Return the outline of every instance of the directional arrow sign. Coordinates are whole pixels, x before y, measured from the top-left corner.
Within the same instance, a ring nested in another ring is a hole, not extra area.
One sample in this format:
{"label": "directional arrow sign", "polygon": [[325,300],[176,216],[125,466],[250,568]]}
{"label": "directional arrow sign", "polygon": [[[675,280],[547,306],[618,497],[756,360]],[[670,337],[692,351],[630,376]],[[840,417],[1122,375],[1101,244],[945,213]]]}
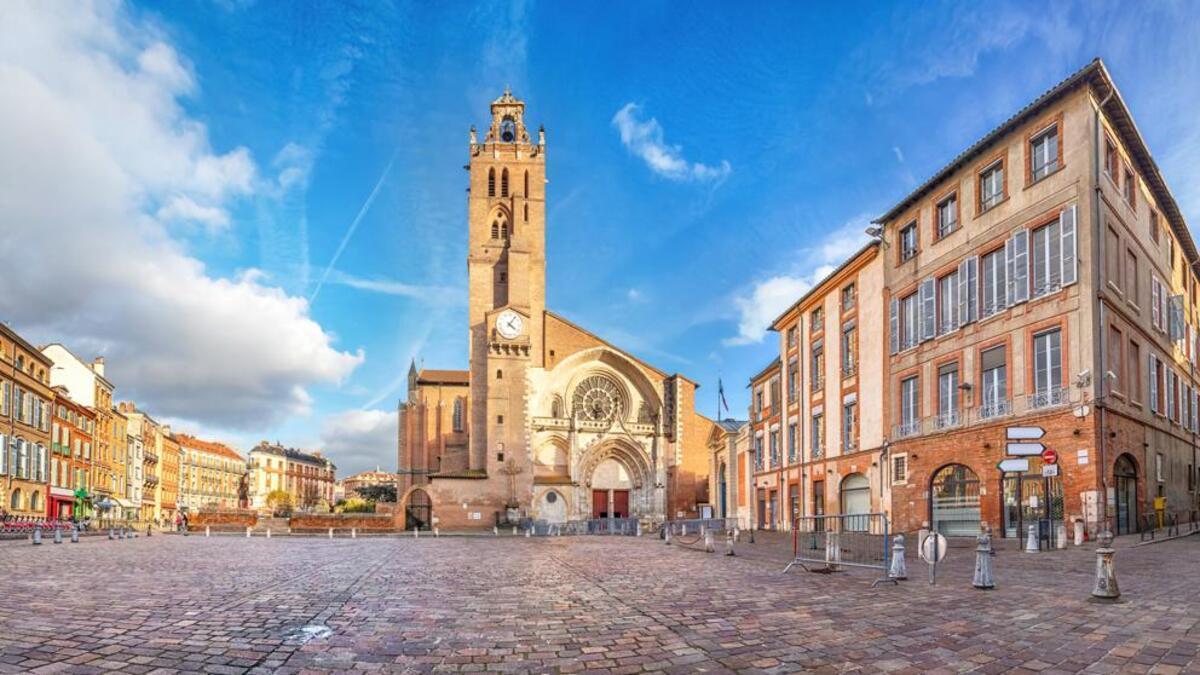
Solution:
{"label": "directional arrow sign", "polygon": [[1037,440],[1043,437],[1045,432],[1041,427],[1008,427],[1006,430],[1008,440]]}
{"label": "directional arrow sign", "polygon": [[999,470],[1003,472],[1023,473],[1029,471],[1029,461],[1025,458],[1013,458],[1003,460],[997,464]]}
{"label": "directional arrow sign", "polygon": [[1045,446],[1041,443],[1037,442],[1010,442],[1006,444],[1006,450],[1008,455],[1017,456],[1033,456],[1040,455],[1045,450]]}

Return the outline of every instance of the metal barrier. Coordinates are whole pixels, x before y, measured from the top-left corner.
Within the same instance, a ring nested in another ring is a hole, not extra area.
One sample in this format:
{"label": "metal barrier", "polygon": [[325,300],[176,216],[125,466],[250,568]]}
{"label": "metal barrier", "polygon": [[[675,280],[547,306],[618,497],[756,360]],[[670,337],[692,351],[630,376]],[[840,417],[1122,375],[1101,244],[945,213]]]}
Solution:
{"label": "metal barrier", "polygon": [[887,576],[891,553],[891,535],[886,513],[809,516],[797,517],[793,533],[793,559],[784,569],[785,574],[795,565],[809,571],[833,572],[843,566],[858,567],[881,570],[883,576],[871,585],[886,581],[896,581]]}

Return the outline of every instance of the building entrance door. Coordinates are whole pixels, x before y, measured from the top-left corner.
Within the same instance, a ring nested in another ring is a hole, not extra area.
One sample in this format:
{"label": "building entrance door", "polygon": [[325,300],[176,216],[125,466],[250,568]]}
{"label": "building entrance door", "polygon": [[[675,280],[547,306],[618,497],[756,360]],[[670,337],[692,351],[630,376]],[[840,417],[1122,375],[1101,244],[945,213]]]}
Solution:
{"label": "building entrance door", "polygon": [[615,518],[629,518],[629,490],[612,490],[612,516]]}
{"label": "building entrance door", "polygon": [[593,490],[593,501],[592,518],[596,519],[603,518],[607,518],[609,514],[608,501],[608,490]]}
{"label": "building entrance door", "polygon": [[1127,455],[1121,455],[1116,461],[1114,469],[1116,505],[1116,534],[1120,535],[1133,533],[1137,531],[1137,473],[1134,465]]}

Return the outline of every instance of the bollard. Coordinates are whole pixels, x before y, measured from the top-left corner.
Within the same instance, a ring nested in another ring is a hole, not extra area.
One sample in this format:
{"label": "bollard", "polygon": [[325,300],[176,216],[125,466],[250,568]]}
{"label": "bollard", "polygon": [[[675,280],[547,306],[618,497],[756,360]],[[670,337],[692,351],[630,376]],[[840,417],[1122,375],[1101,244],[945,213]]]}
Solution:
{"label": "bollard", "polygon": [[251,533],[251,527],[248,526],[246,529],[246,537],[249,538],[252,536]]}
{"label": "bollard", "polygon": [[35,526],[32,538],[32,545],[42,545],[42,527],[40,523]]}
{"label": "bollard", "polygon": [[351,534],[351,538],[354,539],[356,539],[356,528],[352,528]]}
{"label": "bollard", "polygon": [[206,525],[205,528],[205,537],[210,537],[210,526]]}
{"label": "bollard", "polygon": [[493,529],[493,534],[496,536],[498,536],[498,526],[494,526]]}
{"label": "bollard", "polygon": [[671,532],[670,523],[666,523],[664,531],[665,535],[665,541],[666,545],[671,545]]}
{"label": "bollard", "polygon": [[512,534],[513,536],[517,536],[517,526],[514,525],[512,528]]}
{"label": "bollard", "polygon": [[115,538],[115,534],[114,529],[110,525],[110,529],[108,534],[108,538],[109,540],[113,540]]}
{"label": "bollard", "polygon": [[272,534],[271,528],[268,528],[266,534],[266,538],[269,539],[271,538]]}
{"label": "bollard", "polygon": [[1078,519],[1074,521],[1074,545],[1078,547],[1082,545],[1084,540],[1084,522]]}
{"label": "bollard", "polygon": [[728,531],[726,537],[726,556],[735,556],[734,548],[735,536],[734,531]]}
{"label": "bollard", "polygon": [[435,526],[433,531],[434,531],[435,538],[439,538],[440,537],[440,533],[439,528]]}
{"label": "bollard", "polygon": [[840,562],[840,533],[835,532],[831,532],[826,534],[826,549],[825,553],[826,567],[831,571],[838,571],[838,565]]}
{"label": "bollard", "polygon": [[328,528],[328,539],[332,539],[334,531],[332,527]]}
{"label": "bollard", "polygon": [[525,537],[530,539],[531,535],[532,528],[527,528],[525,531]]}
{"label": "bollard", "polygon": [[740,532],[739,528],[735,527],[733,530],[733,539],[736,544],[739,540],[740,536]]}
{"label": "bollard", "polygon": [[705,530],[704,535],[704,551],[710,553],[714,552],[714,547],[713,536],[711,532]]}
{"label": "bollard", "polygon": [[977,536],[976,558],[973,585],[976,589],[987,590],[994,589],[995,585],[992,573],[992,563],[991,538],[989,534],[985,532]]}
{"label": "bollard", "polygon": [[907,574],[905,557],[904,536],[898,533],[893,540],[891,564],[888,573],[888,578],[899,580],[907,580]]}
{"label": "bollard", "polygon": [[1057,536],[1056,545],[1056,549],[1065,549],[1067,545],[1067,532],[1065,523],[1058,523],[1056,531]]}
{"label": "bollard", "polygon": [[1115,551],[1111,547],[1113,536],[1109,531],[1105,530],[1099,537],[1099,545],[1096,551],[1097,556],[1095,585],[1091,596],[1098,601],[1113,601],[1120,597],[1120,593],[1115,572],[1115,568],[1113,559]]}
{"label": "bollard", "polygon": [[413,531],[414,539],[418,539],[419,537],[419,528],[416,526],[414,526]]}
{"label": "bollard", "polygon": [[688,532],[688,528],[686,523],[683,523],[682,526],[681,532],[681,536],[686,536]]}
{"label": "bollard", "polygon": [[61,544],[63,540],[62,539],[61,529],[56,525],[54,529],[54,533],[53,542],[56,544]]}
{"label": "bollard", "polygon": [[118,539],[125,540],[123,539],[128,539],[128,533],[126,528],[122,527],[119,534]]}
{"label": "bollard", "polygon": [[152,536],[152,533],[151,526],[148,522],[147,526],[146,535],[148,537]]}
{"label": "bollard", "polygon": [[1037,526],[1031,524],[1028,528],[1028,534],[1024,551],[1034,553],[1039,552],[1039,544],[1037,534]]}
{"label": "bollard", "polygon": [[79,543],[79,529],[78,525],[74,525],[72,529],[71,538],[71,543]]}
{"label": "bollard", "polygon": [[636,523],[636,536],[641,537],[643,534],[642,525],[640,520],[639,519]]}

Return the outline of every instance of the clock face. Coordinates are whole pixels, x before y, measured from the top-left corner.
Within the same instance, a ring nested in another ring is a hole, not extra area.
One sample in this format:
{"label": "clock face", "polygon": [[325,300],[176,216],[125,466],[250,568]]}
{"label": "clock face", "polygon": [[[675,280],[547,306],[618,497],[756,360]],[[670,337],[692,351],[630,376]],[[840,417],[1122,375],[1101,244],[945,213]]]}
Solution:
{"label": "clock face", "polygon": [[523,321],[520,315],[511,310],[504,310],[498,317],[496,321],[496,329],[501,336],[507,339],[512,339],[517,337],[522,333],[523,327]]}

